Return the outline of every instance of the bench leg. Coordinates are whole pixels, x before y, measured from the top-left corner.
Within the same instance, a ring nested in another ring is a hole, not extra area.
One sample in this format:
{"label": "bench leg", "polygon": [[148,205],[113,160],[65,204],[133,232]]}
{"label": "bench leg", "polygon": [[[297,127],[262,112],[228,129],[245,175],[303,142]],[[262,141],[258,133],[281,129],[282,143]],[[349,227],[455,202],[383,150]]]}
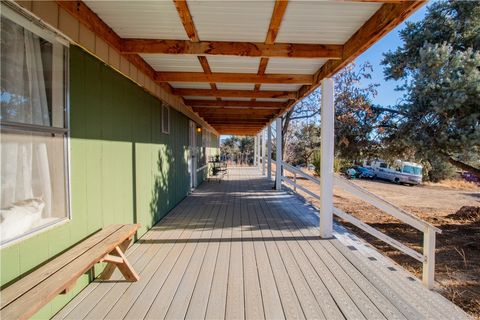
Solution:
{"label": "bench leg", "polygon": [[126,258],[124,254],[130,243],[132,239],[128,239],[118,246],[110,253],[105,256],[103,261],[109,262],[102,273],[99,278],[103,280],[107,280],[111,278],[112,275],[117,267],[127,281],[138,281],[140,278]]}

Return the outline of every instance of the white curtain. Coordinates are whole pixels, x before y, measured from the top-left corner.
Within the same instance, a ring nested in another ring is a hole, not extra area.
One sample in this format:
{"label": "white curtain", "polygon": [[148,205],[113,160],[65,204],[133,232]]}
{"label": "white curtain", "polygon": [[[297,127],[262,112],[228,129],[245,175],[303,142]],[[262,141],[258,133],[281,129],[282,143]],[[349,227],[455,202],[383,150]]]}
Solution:
{"label": "white curtain", "polygon": [[[41,39],[29,31],[7,19],[2,19],[2,120],[30,124],[50,126],[50,119],[44,75],[41,47]],[[46,141],[50,137],[43,135],[15,134],[17,133],[4,133],[1,146],[1,173],[2,194],[1,204],[3,209],[19,201],[30,199],[34,197],[41,197],[45,204],[43,216],[50,216],[52,212],[52,193],[49,162]]]}

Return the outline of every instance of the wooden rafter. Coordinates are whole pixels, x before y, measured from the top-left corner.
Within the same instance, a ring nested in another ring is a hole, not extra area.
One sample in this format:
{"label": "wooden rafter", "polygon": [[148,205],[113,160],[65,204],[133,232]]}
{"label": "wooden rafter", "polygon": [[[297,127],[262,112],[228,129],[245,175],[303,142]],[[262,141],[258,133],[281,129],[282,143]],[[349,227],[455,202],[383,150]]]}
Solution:
{"label": "wooden rafter", "polygon": [[192,41],[197,42],[199,41],[199,37],[191,16],[186,0],[173,0],[174,3],[185,30],[188,36]]}
{"label": "wooden rafter", "polygon": [[[60,6],[98,36],[121,53],[128,61],[157,82],[169,93],[179,94],[188,89],[172,89],[167,82],[173,81],[184,82],[206,82],[211,84],[212,90],[198,89],[205,90],[198,95],[213,96],[219,98],[223,95],[235,97],[259,98],[274,95],[260,90],[260,85],[264,83],[303,84],[302,88],[296,94],[288,93],[288,98],[301,99],[314,90],[325,77],[330,77],[357,57],[382,36],[400,23],[417,8],[423,5],[424,1],[390,0],[336,0],[340,2],[379,2],[384,3],[378,11],[342,46],[320,48],[319,52],[310,53],[312,57],[317,57],[322,54],[321,50],[331,49],[329,59],[314,75],[286,74],[265,74],[268,63],[268,57],[286,55],[290,57],[299,57],[306,54],[312,47],[308,45],[302,49],[295,44],[274,44],[288,3],[282,0],[276,1],[265,43],[252,45],[248,43],[214,42],[201,42],[185,0],[173,0],[190,40],[164,40],[173,42],[154,43],[153,50],[157,50],[154,46],[165,46],[162,50],[176,50],[180,53],[189,52],[207,54],[208,50],[214,54],[223,54],[248,55],[262,57],[257,74],[229,73],[212,73],[205,56],[200,56],[199,61],[205,73],[187,72],[157,72],[136,53],[126,54],[130,52],[145,50],[137,47],[145,44],[131,42],[136,39],[122,39],[91,10],[81,1],[56,1]],[[252,96],[248,90],[242,90],[235,95],[231,90],[217,90],[215,82],[236,83],[251,83],[255,84]],[[277,115],[293,106],[294,102],[290,101],[286,107],[279,109]],[[244,46],[238,49],[237,45]]]}
{"label": "wooden rafter", "polygon": [[201,89],[173,89],[173,94],[183,96],[199,96],[222,97],[233,97],[256,98],[265,98],[288,99],[296,99],[296,91],[265,91],[243,90],[223,90]]}
{"label": "wooden rafter", "polygon": [[234,116],[232,117],[239,116],[268,116],[274,114],[279,111],[279,109],[269,108],[245,108],[248,109],[248,113],[244,108],[241,109],[225,107],[192,107],[195,111],[206,116],[214,116],[218,115],[227,116]]}
{"label": "wooden rafter", "polygon": [[309,44],[281,43],[271,44],[248,42],[237,42],[205,41],[197,42],[185,40],[165,40],[143,39],[122,39],[122,52],[131,54],[140,53],[163,54],[182,54],[205,55],[222,55],[237,56],[260,57],[278,57],[301,58],[317,58],[342,59],[343,46],[330,44]]}
{"label": "wooden rafter", "polygon": [[282,102],[256,101],[255,102],[249,101],[228,101],[206,100],[185,100],[185,103],[193,107],[209,106],[209,107],[213,106],[224,107],[241,107],[246,106],[244,107],[260,108],[277,109],[286,107],[288,103]]}
{"label": "wooden rafter", "polygon": [[212,82],[235,83],[267,83],[290,84],[313,84],[313,75],[297,74],[267,74],[259,76],[260,75],[245,73],[217,73],[207,74],[199,72],[157,72],[155,79],[158,82],[206,82],[210,83]]}
{"label": "wooden rafter", "polygon": [[[173,0],[182,23],[187,34],[191,41],[189,42],[195,46],[200,44],[200,39],[199,37],[189,9],[186,0]],[[207,58],[204,56],[197,56],[202,68],[206,74],[212,74]],[[211,81],[210,86],[213,90],[217,90],[217,85]],[[124,48],[127,47],[128,49],[129,40],[124,40]],[[170,43],[174,47],[178,47],[182,45]],[[142,41],[149,41],[147,40],[139,40]],[[130,42],[131,46],[133,44]]]}
{"label": "wooden rafter", "polygon": [[[288,0],[276,0],[270,21],[270,22],[265,41],[265,45],[273,45],[277,36],[284,15],[288,4]],[[266,57],[262,57],[257,74],[258,76],[264,75],[268,64],[269,59]],[[254,89],[255,91],[259,91],[262,84],[256,83]]]}

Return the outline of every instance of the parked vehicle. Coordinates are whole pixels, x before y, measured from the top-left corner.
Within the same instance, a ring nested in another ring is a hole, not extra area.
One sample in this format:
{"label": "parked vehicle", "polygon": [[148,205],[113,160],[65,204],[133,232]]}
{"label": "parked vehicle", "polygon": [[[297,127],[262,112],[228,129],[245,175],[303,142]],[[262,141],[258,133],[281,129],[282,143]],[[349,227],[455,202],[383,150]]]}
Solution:
{"label": "parked vehicle", "polygon": [[375,171],[370,168],[359,166],[354,166],[354,168],[357,172],[357,176],[358,178],[367,179],[373,179],[375,176]]}
{"label": "parked vehicle", "polygon": [[422,176],[423,166],[417,163],[404,161],[400,160],[396,160],[392,166],[389,166],[387,162],[378,159],[371,161],[366,161],[365,166],[372,169],[375,173],[376,178],[382,179],[397,183],[403,183],[413,185],[417,185],[422,183]]}

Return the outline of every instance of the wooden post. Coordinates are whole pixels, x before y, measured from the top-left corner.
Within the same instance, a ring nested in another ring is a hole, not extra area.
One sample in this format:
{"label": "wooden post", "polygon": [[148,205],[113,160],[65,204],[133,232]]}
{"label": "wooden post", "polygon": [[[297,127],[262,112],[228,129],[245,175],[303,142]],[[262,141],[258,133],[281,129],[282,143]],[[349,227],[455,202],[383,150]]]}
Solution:
{"label": "wooden post", "polygon": [[435,261],[435,257],[436,237],[435,230],[427,227],[424,233],[423,253],[425,260],[423,263],[423,269],[422,280],[424,284],[427,288],[432,289],[434,286]]}
{"label": "wooden post", "polygon": [[277,190],[281,190],[282,180],[282,126],[282,121],[281,117],[277,117],[279,118],[276,118],[276,174],[275,181],[276,179],[275,189]]}
{"label": "wooden post", "polygon": [[320,207],[320,236],[323,238],[329,238],[332,236],[333,224],[333,173],[334,151],[334,86],[333,79],[329,78],[325,78],[322,82],[321,97],[322,97],[321,106],[321,161],[320,178],[321,182]]}
{"label": "wooden post", "polygon": [[254,154],[253,158],[254,156],[253,163],[255,167],[257,164],[257,148],[258,140],[258,136],[255,136],[254,139]]}
{"label": "wooden post", "polygon": [[266,143],[265,134],[264,130],[262,130],[261,135],[261,151],[262,149],[261,155],[262,171],[262,175],[265,175],[266,167],[265,159],[266,151]]}
{"label": "wooden post", "polygon": [[272,152],[271,139],[271,126],[269,123],[267,130],[267,159],[268,157],[267,164],[267,177],[270,181],[272,177],[271,171],[272,167],[272,161],[271,156]]}

